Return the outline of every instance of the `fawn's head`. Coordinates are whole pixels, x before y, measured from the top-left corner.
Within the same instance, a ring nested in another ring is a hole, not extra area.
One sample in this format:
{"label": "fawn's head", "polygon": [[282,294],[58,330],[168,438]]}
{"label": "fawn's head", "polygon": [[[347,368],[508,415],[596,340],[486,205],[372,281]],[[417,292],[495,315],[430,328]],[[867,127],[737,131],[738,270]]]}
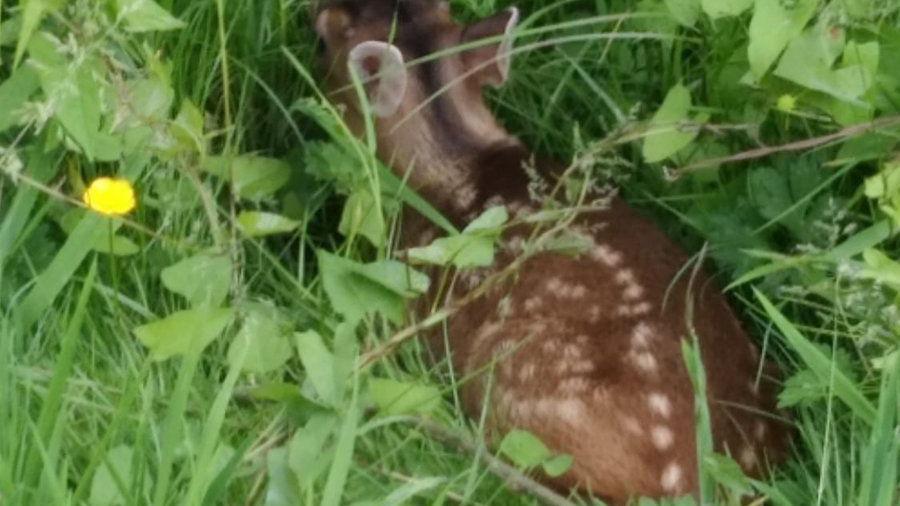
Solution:
{"label": "fawn's head", "polygon": [[[324,43],[324,65],[327,71],[326,85],[336,101],[346,106],[346,120],[357,135],[362,134],[364,109],[353,85],[355,74],[363,85],[376,125],[380,157],[401,173],[411,170],[410,183],[417,189],[453,189],[468,177],[466,162],[480,151],[494,144],[515,141],[497,123],[482,99],[483,86],[500,86],[506,81],[509,71],[512,34],[519,17],[518,11],[513,8],[467,26],[456,23],[450,16],[448,3],[428,0],[343,0],[328,3],[317,13],[315,28]],[[465,44],[478,45],[464,51],[454,49]]]}

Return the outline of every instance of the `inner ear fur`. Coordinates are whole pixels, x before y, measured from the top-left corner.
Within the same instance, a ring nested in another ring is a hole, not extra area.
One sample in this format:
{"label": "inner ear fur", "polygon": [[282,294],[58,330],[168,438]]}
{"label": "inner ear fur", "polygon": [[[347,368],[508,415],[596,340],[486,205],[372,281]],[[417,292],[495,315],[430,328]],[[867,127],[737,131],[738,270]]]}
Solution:
{"label": "inner ear fur", "polygon": [[385,42],[372,40],[360,43],[351,50],[348,56],[348,65],[364,83],[371,108],[374,114],[379,117],[387,117],[393,115],[399,110],[406,92],[408,78],[402,53],[396,46]]}
{"label": "inner ear fur", "polygon": [[471,43],[484,39],[502,36],[501,40],[497,43],[486,45],[463,52],[462,57],[465,64],[471,69],[478,69],[474,74],[475,79],[482,85],[487,85],[498,87],[507,82],[511,63],[511,52],[513,44],[513,33],[519,21],[519,10],[513,7],[467,26],[464,30],[462,37],[463,43]]}

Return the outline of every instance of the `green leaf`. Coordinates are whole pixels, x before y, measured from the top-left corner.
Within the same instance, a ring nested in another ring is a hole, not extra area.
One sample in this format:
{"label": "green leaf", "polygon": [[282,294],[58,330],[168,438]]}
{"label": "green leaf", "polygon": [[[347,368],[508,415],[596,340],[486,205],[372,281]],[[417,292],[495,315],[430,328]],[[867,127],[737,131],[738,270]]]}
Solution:
{"label": "green leaf", "polygon": [[30,66],[22,66],[15,70],[10,77],[0,84],[0,133],[19,122],[18,112],[28,99],[37,91],[40,86],[38,75]]}
{"label": "green leaf", "polygon": [[332,462],[333,452],[328,450],[327,445],[330,439],[334,434],[337,421],[336,416],[329,414],[319,414],[311,417],[303,428],[295,432],[288,446],[288,463],[296,479],[303,488],[308,488],[319,478]]}
{"label": "green leaf", "polygon": [[701,7],[700,0],[665,0],[665,4],[674,19],[681,25],[689,28],[695,25],[699,18]]}
{"label": "green leaf", "polygon": [[750,494],[753,490],[747,477],[738,463],[731,458],[723,455],[715,454],[709,454],[704,456],[703,463],[704,470],[712,476],[719,485],[725,487],[737,496],[742,496]]}
{"label": "green leaf", "polygon": [[287,233],[296,230],[302,223],[277,214],[253,211],[243,211],[236,218],[242,232],[249,237],[258,237],[270,235]]}
{"label": "green leaf", "polygon": [[369,379],[369,390],[372,400],[378,407],[380,416],[390,416],[410,414],[430,414],[439,408],[441,403],[441,394],[439,389],[432,385],[417,383],[403,382],[391,379],[374,377]]}
{"label": "green leaf", "polygon": [[859,272],[859,276],[867,279],[871,279],[889,286],[895,290],[900,292],[900,264],[878,250],[873,249],[869,249],[863,252],[863,257],[867,267],[863,269]]}
{"label": "green leaf", "polygon": [[266,456],[268,478],[264,506],[295,506],[302,503],[299,493],[299,487],[296,478],[289,465],[288,450],[280,446],[268,452]]}
{"label": "green leaf", "polygon": [[567,454],[561,454],[548,459],[541,464],[542,468],[547,475],[551,477],[557,477],[562,475],[570,469],[574,461],[572,456]]}
{"label": "green leaf", "polygon": [[493,263],[495,246],[497,240],[500,236],[503,224],[509,219],[505,207],[494,207],[486,211],[467,226],[462,233],[435,240],[428,246],[409,249],[408,255],[412,262],[444,266],[452,265],[460,269],[489,266]]}
{"label": "green leaf", "polygon": [[241,327],[229,349],[228,359],[231,364],[236,364],[240,355],[241,346],[247,346],[246,355],[243,360],[243,371],[255,374],[262,374],[277,370],[287,362],[291,355],[291,343],[288,335],[290,323],[273,303],[252,302],[247,304],[247,308]]}
{"label": "green leaf", "polygon": [[199,355],[207,345],[217,338],[232,321],[234,315],[232,310],[228,308],[196,308],[189,310],[176,312],[163,319],[135,328],[134,332],[139,341],[149,349],[153,360],[164,360],[177,355]]}
{"label": "green leaf", "polygon": [[290,166],[282,160],[252,155],[242,155],[233,157],[226,157],[216,156],[208,158],[204,168],[211,173],[227,180],[233,175],[236,189],[240,197],[252,200],[258,200],[269,197],[280,189],[289,181],[291,174]]}
{"label": "green leaf", "polygon": [[779,171],[770,167],[762,167],[752,171],[748,176],[749,193],[754,202],[759,213],[766,219],[773,219],[779,216],[794,204],[787,178]]}
{"label": "green leaf", "polygon": [[161,31],[185,28],[185,23],[174,17],[154,1],[150,0],[117,0],[118,18],[124,21],[124,25],[127,31],[134,33],[153,31]]}
{"label": "green leaf", "polygon": [[499,452],[506,456],[518,467],[522,469],[529,469],[537,466],[541,464],[552,457],[552,454],[545,444],[532,433],[524,430],[515,429],[506,434],[500,444],[499,448]]}
{"label": "green leaf", "polygon": [[714,19],[731,16],[736,16],[742,13],[748,9],[753,5],[753,0],[702,0],[702,9],[707,15]]}
{"label": "green leaf", "polygon": [[35,32],[39,26],[43,18],[48,11],[59,8],[63,3],[61,0],[22,0],[20,6],[22,10],[21,24],[14,59],[13,66],[17,68]]}
{"label": "green leaf", "polygon": [[335,311],[344,316],[345,321],[356,322],[366,314],[379,313],[399,324],[403,321],[406,298],[411,298],[427,290],[428,277],[399,262],[390,260],[368,264],[362,264],[319,250],[317,255],[324,288]]}
{"label": "green leaf", "polygon": [[306,371],[308,379],[322,400],[332,406],[337,405],[343,392],[343,385],[336,385],[335,366],[334,356],[324,343],[320,335],[314,329],[305,332],[294,334],[294,339],[298,354]]}
{"label": "green leaf", "polygon": [[751,70],[758,80],[762,78],[790,41],[794,39],[801,33],[816,11],[820,0],[797,0],[789,10],[783,0],[756,0],[756,4],[753,17],[750,24],[748,54]]}
{"label": "green leaf", "polygon": [[339,232],[348,237],[359,234],[368,239],[371,244],[379,248],[384,245],[386,237],[386,226],[381,209],[376,207],[376,202],[370,191],[362,189],[354,192],[348,197],[343,210],[339,227]]}
{"label": "green leaf", "polygon": [[161,279],[164,286],[169,290],[185,297],[193,307],[220,307],[227,297],[231,286],[232,274],[232,264],[230,259],[227,255],[202,253],[182,260],[162,270]]}
{"label": "green leaf", "polygon": [[669,90],[663,103],[650,122],[651,132],[645,136],[643,147],[643,155],[646,162],[651,163],[659,162],[672,156],[690,144],[698,135],[699,131],[681,131],[679,125],[687,120],[692,104],[689,90],[681,84],[677,84]]}
{"label": "green leaf", "polygon": [[204,134],[205,124],[203,113],[191,100],[185,99],[182,103],[178,114],[169,127],[172,145],[164,151],[170,156],[181,153],[203,154],[207,152],[207,142]]}
{"label": "green leaf", "polygon": [[[127,499],[131,496],[129,488],[133,481],[132,471],[133,453],[132,447],[125,445],[120,445],[109,450],[104,460],[97,470],[93,477],[88,501],[91,506],[125,506],[131,502]],[[145,488],[149,489],[150,483],[145,481]],[[119,487],[125,487],[124,491]]]}

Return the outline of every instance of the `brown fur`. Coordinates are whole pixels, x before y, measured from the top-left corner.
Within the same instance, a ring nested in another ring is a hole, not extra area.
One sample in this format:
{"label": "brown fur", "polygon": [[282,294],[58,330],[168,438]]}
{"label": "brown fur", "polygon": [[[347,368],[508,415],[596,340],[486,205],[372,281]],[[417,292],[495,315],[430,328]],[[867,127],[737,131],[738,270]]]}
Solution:
{"label": "brown fur", "polygon": [[[515,277],[474,304],[468,305],[449,322],[448,336],[453,366],[462,377],[484,368],[488,372],[462,386],[465,412],[477,418],[485,405],[492,434],[501,435],[512,428],[524,428],[539,436],[552,450],[573,455],[573,469],[549,483],[564,490],[575,486],[618,504],[635,495],[662,496],[695,493],[697,484],[693,388],[682,359],[681,342],[687,335],[688,275],[676,280],[689,257],[660,230],[617,198],[607,210],[582,217],[575,226],[593,240],[592,250],[578,258],[545,252],[527,261]],[[440,87],[489,57],[484,50],[451,56],[409,69],[411,83],[398,114],[376,120],[380,157],[401,174],[412,169],[411,184],[460,226],[491,204],[502,203],[513,211],[531,207],[523,164],[531,154],[495,122],[481,98],[481,87],[492,80],[479,70],[415,113],[417,107]],[[719,290],[702,271],[693,282],[694,325],[706,370],[715,448],[732,454],[750,474],[759,474],[783,453],[787,441],[785,427],[774,416],[774,388],[768,368],[759,386],[754,383],[761,357]],[[332,63],[327,81],[339,100],[348,106],[347,121],[358,129],[362,119],[354,96],[347,93],[346,53],[356,44],[370,39],[387,41],[391,19],[398,19],[394,42],[407,62],[464,41],[467,33],[492,34],[488,26],[504,26],[495,19],[472,30],[455,24],[445,9],[428,2],[367,1],[361,4],[340,1],[319,17],[319,31],[326,43],[326,61]],[[408,212],[401,238],[406,247],[435,236],[432,224]],[[494,270],[509,264],[517,254],[512,245],[529,230],[522,228],[507,231]],[[480,281],[479,273],[462,273],[451,296],[461,297]],[[444,348],[442,336],[433,336],[432,350],[439,355]]]}

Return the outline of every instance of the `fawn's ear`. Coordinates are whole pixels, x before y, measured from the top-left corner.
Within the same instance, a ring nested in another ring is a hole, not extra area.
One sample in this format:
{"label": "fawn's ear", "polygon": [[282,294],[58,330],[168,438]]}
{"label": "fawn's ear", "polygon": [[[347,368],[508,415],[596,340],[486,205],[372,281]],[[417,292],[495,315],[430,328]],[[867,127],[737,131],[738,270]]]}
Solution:
{"label": "fawn's ear", "polygon": [[320,11],[316,17],[315,30],[320,37],[327,42],[347,38],[351,23],[351,19],[347,12],[338,7],[329,7]]}
{"label": "fawn's ear", "polygon": [[356,72],[366,88],[370,106],[377,117],[387,117],[396,113],[400,107],[406,91],[408,78],[402,54],[397,47],[391,44],[379,41],[366,41],[355,46],[349,53],[348,64],[352,70]]}
{"label": "fawn's ear", "polygon": [[511,60],[510,54],[513,44],[513,33],[519,21],[520,14],[518,8],[512,7],[503,12],[494,15],[466,27],[462,37],[464,43],[474,42],[482,39],[503,36],[499,42],[483,46],[464,52],[462,56],[464,63],[471,69],[478,69],[474,75],[481,85],[489,85],[498,87],[505,83],[508,77]]}

